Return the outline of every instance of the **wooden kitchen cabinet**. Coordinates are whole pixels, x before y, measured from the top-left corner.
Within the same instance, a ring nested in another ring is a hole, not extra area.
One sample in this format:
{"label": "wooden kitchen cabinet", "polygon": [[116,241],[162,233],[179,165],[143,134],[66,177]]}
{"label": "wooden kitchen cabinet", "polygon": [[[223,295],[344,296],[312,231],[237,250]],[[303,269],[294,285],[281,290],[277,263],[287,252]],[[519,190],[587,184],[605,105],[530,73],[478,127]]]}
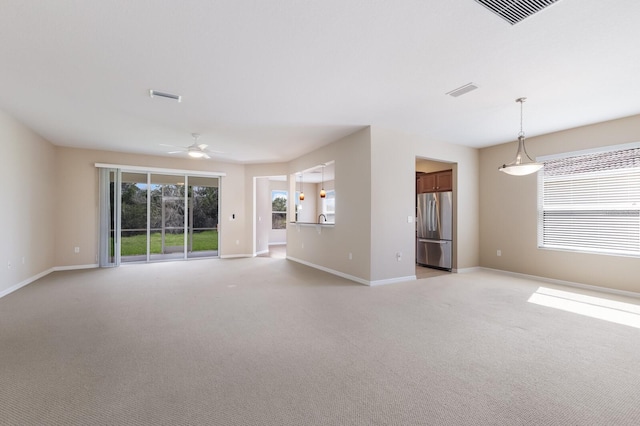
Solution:
{"label": "wooden kitchen cabinet", "polygon": [[417,193],[436,192],[441,192],[452,191],[453,187],[452,170],[446,170],[444,171],[422,174],[417,177],[417,186],[416,184]]}

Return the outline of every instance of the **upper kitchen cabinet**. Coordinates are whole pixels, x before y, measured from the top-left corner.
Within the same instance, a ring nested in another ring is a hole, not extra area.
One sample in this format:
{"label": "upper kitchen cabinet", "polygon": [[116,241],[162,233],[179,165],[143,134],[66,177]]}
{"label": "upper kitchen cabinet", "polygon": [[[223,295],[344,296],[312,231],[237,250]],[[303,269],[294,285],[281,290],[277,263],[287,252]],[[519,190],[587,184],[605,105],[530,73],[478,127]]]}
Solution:
{"label": "upper kitchen cabinet", "polygon": [[442,171],[422,174],[417,177],[417,193],[436,192],[443,192],[452,191],[453,187],[453,174],[451,170]]}

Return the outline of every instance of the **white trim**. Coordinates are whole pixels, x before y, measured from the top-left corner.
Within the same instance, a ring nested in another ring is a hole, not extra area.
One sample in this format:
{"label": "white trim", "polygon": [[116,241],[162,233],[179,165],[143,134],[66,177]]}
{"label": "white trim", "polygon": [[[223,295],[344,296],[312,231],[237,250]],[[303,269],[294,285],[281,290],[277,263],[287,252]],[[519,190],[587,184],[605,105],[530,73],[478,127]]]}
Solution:
{"label": "white trim", "polygon": [[280,242],[268,243],[269,246],[274,246],[285,245],[287,244],[286,240],[285,242]]}
{"label": "white trim", "polygon": [[212,176],[217,177],[226,176],[226,172],[213,172],[190,170],[177,169],[163,168],[139,166],[124,165],[100,163],[95,163],[95,168],[107,168],[120,169],[126,171],[134,171],[155,173],[176,174],[184,175],[185,174],[193,176]]}
{"label": "white trim", "polygon": [[255,257],[255,255],[251,254],[234,254],[232,255],[220,255],[219,258],[223,259],[242,258],[248,258]]}
{"label": "white trim", "polygon": [[269,252],[268,248],[267,250],[263,250],[258,252],[256,252],[255,256],[258,256],[264,254],[269,253]]}
{"label": "white trim", "polygon": [[1,298],[27,285],[49,274],[54,271],[54,268],[50,268],[36,275],[26,279],[21,282],[6,289],[0,292],[0,298]]}
{"label": "white trim", "polygon": [[375,280],[371,281],[335,270],[330,268],[328,268],[290,256],[287,256],[287,259],[331,274],[336,275],[349,280],[357,282],[357,283],[369,286],[376,286],[408,281],[414,281],[417,279],[416,275],[380,280]]}
{"label": "white trim", "polygon": [[640,293],[598,286],[591,285],[568,281],[561,280],[514,272],[484,267],[480,267],[480,269],[494,272],[506,275],[545,282],[553,284],[578,288],[605,293],[613,294],[627,297],[640,298]]}
{"label": "white trim", "polygon": [[295,257],[287,256],[286,258],[295,262],[317,269],[327,272],[331,274],[339,276],[364,285],[370,286],[371,282],[367,280],[351,275],[335,270],[318,265],[296,258]]}
{"label": "white trim", "polygon": [[89,269],[98,268],[100,264],[86,264],[84,265],[78,265],[60,266],[56,266],[51,269],[54,271],[59,271],[74,270]]}
{"label": "white trim", "polygon": [[369,281],[369,285],[371,286],[375,286],[391,284],[402,282],[411,281],[413,281],[417,279],[417,275],[409,275],[411,276],[400,277],[388,279],[380,280]]}
{"label": "white trim", "polygon": [[483,268],[476,266],[477,267],[473,267],[458,269],[452,269],[452,272],[457,273],[468,273],[480,271]]}

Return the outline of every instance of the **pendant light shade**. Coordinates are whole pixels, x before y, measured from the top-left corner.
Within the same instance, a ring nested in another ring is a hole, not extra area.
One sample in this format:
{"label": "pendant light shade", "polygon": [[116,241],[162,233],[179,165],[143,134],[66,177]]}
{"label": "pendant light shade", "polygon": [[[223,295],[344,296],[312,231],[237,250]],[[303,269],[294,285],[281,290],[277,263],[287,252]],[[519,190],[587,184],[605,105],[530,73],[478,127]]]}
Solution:
{"label": "pendant light shade", "polygon": [[526,151],[525,144],[525,138],[523,130],[523,104],[526,98],[522,97],[515,100],[520,103],[521,114],[520,127],[520,132],[518,136],[518,147],[515,160],[507,164],[503,164],[498,170],[505,173],[516,176],[521,176],[534,173],[543,168],[543,164],[536,162],[530,158]]}

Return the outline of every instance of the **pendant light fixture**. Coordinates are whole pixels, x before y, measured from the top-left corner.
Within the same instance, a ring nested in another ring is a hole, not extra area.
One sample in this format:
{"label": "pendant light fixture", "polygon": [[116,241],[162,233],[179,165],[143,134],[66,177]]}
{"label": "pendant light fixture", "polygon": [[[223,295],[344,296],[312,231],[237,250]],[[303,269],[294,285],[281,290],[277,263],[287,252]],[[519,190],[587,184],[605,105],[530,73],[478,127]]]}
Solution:
{"label": "pendant light fixture", "polygon": [[544,164],[536,162],[530,158],[526,151],[525,144],[525,138],[523,130],[523,104],[526,100],[526,97],[516,99],[516,102],[520,103],[520,131],[518,135],[518,147],[515,160],[512,163],[504,164],[497,170],[511,175],[520,176],[531,174],[536,172],[542,168]]}
{"label": "pendant light fixture", "polygon": [[303,186],[303,173],[301,173],[301,180],[300,187],[299,200],[302,201],[304,200],[305,196],[304,197]]}
{"label": "pendant light fixture", "polygon": [[325,164],[322,164],[322,177],[320,194],[320,198],[326,198],[326,192],[324,188],[324,172]]}

